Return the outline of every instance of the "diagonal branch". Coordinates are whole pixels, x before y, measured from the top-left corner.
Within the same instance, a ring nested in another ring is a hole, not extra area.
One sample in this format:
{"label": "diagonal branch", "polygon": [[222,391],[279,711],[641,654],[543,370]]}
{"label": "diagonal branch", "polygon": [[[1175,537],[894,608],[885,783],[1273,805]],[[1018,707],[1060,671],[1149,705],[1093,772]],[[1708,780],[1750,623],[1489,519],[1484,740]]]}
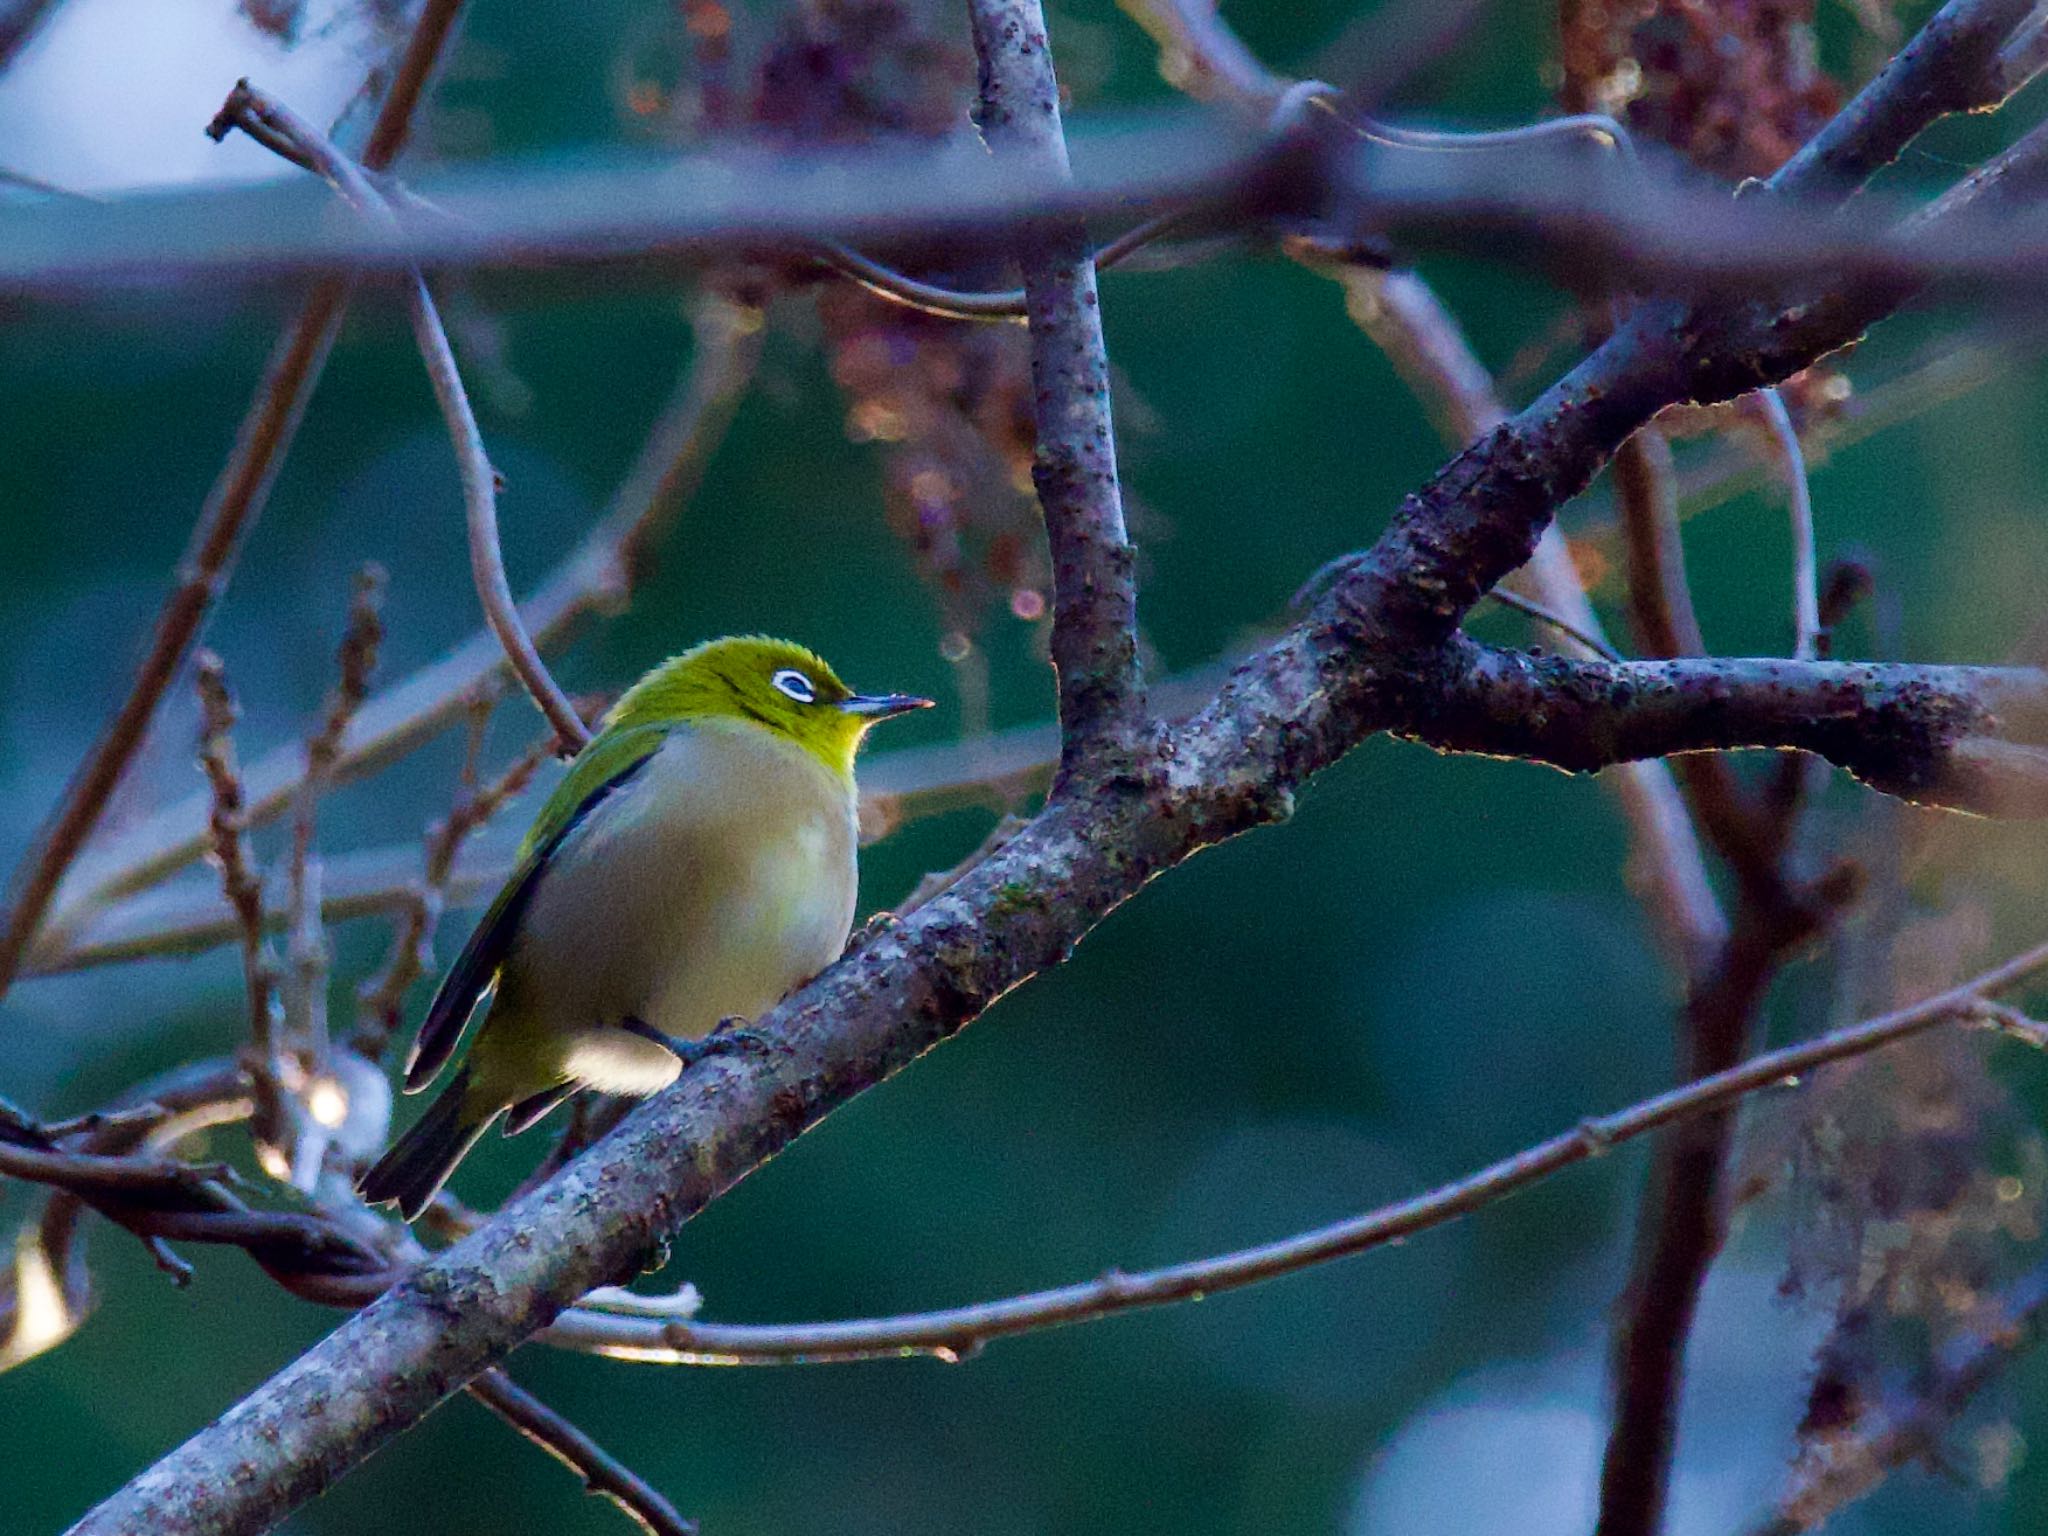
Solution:
{"label": "diagonal branch", "polygon": [[[1471,349],[1455,319],[1420,275],[1360,261],[1338,260],[1333,272],[1346,290],[1348,311],[1393,363],[1454,449],[1474,441],[1508,419],[1492,379]],[[1728,924],[1710,884],[1699,840],[1667,765],[1646,762],[1621,764],[1609,778],[1635,839],[1629,872],[1669,947],[1689,970],[1704,962],[1725,940]],[[1197,93],[1221,92],[1243,108],[1267,114],[1296,86],[1266,68],[1211,6],[1200,0],[1126,0],[1126,8],[1160,41],[1163,72]],[[1523,578],[1576,642],[1580,656],[1603,655],[1604,636],[1561,532],[1554,524],[1540,538]],[[1292,241],[1286,249],[1313,269],[1324,267],[1312,241]],[[1519,606],[1504,585],[1493,590],[1494,599]]]}
{"label": "diagonal branch", "polygon": [[1862,91],[1769,179],[1778,192],[1846,196],[1896,159],[1924,128],[1943,116],[1991,109],[2002,103],[2015,87],[2000,66],[2000,50],[2034,8],[2035,0],[1950,0]]}
{"label": "diagonal branch", "polygon": [[[1451,315],[1421,277],[1402,271],[1381,273],[1359,263],[1339,269],[1355,317],[1440,420],[1457,447],[1497,427],[1507,416],[1485,371]],[[1631,870],[1670,947],[1690,967],[1714,951],[1725,937],[1728,924],[1710,885],[1699,841],[1668,766],[1648,762],[1619,765],[1611,780],[1636,842]],[[1601,631],[1562,534],[1554,525],[1541,537],[1526,573],[1541,600],[1597,640]]]}
{"label": "diagonal branch", "polygon": [[[1035,226],[1018,244],[1030,335],[1036,435],[1033,478],[1044,513],[1054,579],[1052,657],[1059,680],[1063,775],[1130,751],[1143,720],[1145,704],[1138,657],[1135,573],[1119,487],[1111,411],[1109,367],[1103,337],[1094,260],[1084,223],[1072,219]],[[970,9],[981,80],[980,128],[999,164],[1044,168],[1057,180],[1069,173],[1049,40],[1039,0],[971,0]]]}

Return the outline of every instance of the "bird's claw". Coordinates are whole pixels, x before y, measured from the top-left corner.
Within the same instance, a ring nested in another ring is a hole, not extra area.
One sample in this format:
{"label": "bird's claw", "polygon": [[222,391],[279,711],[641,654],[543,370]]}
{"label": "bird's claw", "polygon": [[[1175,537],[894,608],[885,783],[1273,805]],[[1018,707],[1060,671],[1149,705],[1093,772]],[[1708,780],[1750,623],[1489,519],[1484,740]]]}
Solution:
{"label": "bird's claw", "polygon": [[747,1027],[745,1019],[734,1017],[723,1020],[711,1034],[696,1040],[671,1040],[669,1044],[681,1060],[686,1070],[711,1057],[746,1053],[759,1055],[787,1054],[792,1050],[788,1045]]}

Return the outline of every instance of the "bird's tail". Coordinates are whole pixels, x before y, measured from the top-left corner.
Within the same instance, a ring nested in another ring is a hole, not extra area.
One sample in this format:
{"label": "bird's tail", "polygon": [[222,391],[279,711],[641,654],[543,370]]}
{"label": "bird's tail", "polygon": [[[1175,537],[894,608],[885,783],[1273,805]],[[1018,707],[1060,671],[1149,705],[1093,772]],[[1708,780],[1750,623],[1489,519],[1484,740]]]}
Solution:
{"label": "bird's tail", "polygon": [[412,1221],[424,1210],[465,1155],[503,1110],[471,1093],[471,1074],[467,1068],[459,1072],[416,1124],[359,1180],[357,1188],[369,1204],[396,1203],[405,1221]]}

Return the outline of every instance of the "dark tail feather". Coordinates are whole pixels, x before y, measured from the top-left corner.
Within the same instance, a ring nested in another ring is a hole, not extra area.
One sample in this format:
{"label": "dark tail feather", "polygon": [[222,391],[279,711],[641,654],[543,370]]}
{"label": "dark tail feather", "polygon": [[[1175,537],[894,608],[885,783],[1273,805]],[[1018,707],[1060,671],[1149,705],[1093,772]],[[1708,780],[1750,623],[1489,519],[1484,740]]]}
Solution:
{"label": "dark tail feather", "polygon": [[477,1118],[465,1109],[470,1074],[465,1069],[451,1081],[422,1117],[359,1181],[358,1190],[370,1205],[396,1202],[405,1220],[412,1221],[424,1210],[462,1159],[497,1116],[495,1112]]}
{"label": "dark tail feather", "polygon": [[503,1134],[508,1137],[515,1136],[528,1129],[576,1092],[581,1085],[572,1081],[537,1093],[513,1105],[508,1112]]}

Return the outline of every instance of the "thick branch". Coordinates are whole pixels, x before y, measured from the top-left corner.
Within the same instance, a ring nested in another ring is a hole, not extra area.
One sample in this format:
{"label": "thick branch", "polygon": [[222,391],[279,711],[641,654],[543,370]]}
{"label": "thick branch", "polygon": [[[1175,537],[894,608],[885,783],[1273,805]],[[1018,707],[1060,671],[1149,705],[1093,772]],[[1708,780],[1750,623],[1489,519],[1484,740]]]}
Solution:
{"label": "thick branch", "polygon": [[[1886,794],[1989,815],[2048,816],[2048,675],[2036,670],[1706,658],[1612,663],[1505,651],[1462,641],[1448,648],[1456,674],[1429,680],[1410,697],[1412,709],[1393,730],[1436,747],[1541,761],[1577,773],[1641,758],[1750,747],[1793,748],[1820,754]],[[2031,739],[2010,742],[1989,734],[1999,728],[2020,730]]]}
{"label": "thick branch", "polygon": [[[1105,753],[1128,752],[1140,727],[1145,706],[1138,659],[1135,575],[1118,480],[1106,355],[1094,263],[1084,222],[1072,219],[1035,226],[1018,247],[1030,333],[1036,438],[1033,477],[1045,518],[1055,584],[1051,655],[1059,678],[1063,773],[1086,767]],[[999,165],[1046,168],[1055,180],[1070,173],[1051,54],[1040,0],[974,0],[970,7],[981,80],[980,127]]]}
{"label": "thick branch", "polygon": [[[1348,264],[1340,269],[1352,313],[1425,403],[1455,448],[1473,441],[1507,419],[1492,382],[1450,314],[1420,277],[1403,271],[1381,273],[1363,265]],[[1690,968],[1712,953],[1726,937],[1727,923],[1709,883],[1702,851],[1668,766],[1647,762],[1619,765],[1611,780],[1635,839],[1631,873],[1670,947]],[[1604,639],[1562,533],[1554,525],[1540,538],[1525,577],[1540,600],[1594,640]]]}
{"label": "thick branch", "polygon": [[1551,269],[1598,291],[1708,285],[1738,291],[1823,280],[1848,289],[1901,289],[1939,280],[2032,292],[2048,259],[2048,214],[2038,209],[1975,216],[1917,232],[1899,223],[1917,204],[1875,192],[1836,212],[1805,198],[1741,197],[1665,180],[1652,167],[1591,167],[1562,147],[1503,154],[1449,154],[1415,145],[1375,141],[1310,152],[1224,123],[1189,124],[1178,114],[1115,130],[1075,128],[1073,182],[1040,170],[1003,173],[955,148],[806,155],[727,147],[649,163],[643,156],[565,166],[509,164],[433,172],[396,204],[396,238],[329,218],[322,198],[292,187],[213,188],[101,203],[0,205],[0,280],[14,291],[59,293],[128,282],[250,281],[347,267],[374,273],[440,268],[619,266],[785,250],[808,261],[824,240],[898,256],[957,256],[1051,219],[1128,221],[1201,204],[1214,225],[1255,227],[1328,217],[1317,233],[1341,239],[1391,237],[1406,247],[1454,249]]}

